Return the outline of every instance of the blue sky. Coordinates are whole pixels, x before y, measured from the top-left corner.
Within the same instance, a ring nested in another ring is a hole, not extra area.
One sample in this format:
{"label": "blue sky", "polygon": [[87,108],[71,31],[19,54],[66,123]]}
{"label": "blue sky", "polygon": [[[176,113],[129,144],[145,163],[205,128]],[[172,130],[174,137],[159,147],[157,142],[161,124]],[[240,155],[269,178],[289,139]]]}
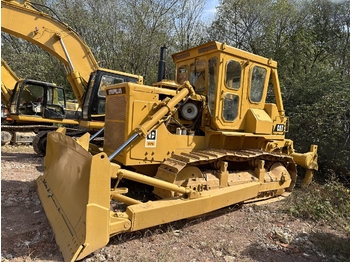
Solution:
{"label": "blue sky", "polygon": [[220,0],[206,0],[206,6],[205,4],[204,14],[205,16],[209,15],[211,15],[209,16],[214,15],[214,14],[216,10],[215,8],[218,4],[218,1]]}

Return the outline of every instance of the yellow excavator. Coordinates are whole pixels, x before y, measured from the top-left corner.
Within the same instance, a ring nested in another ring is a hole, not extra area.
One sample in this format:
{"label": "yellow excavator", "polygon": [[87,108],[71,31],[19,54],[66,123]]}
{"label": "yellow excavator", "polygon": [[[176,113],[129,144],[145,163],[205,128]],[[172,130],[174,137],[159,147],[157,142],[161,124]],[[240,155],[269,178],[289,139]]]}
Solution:
{"label": "yellow excavator", "polygon": [[[77,134],[81,134],[88,130],[82,128],[78,133],[79,121],[81,111],[79,104],[66,101],[64,88],[51,83],[30,79],[23,79],[18,77],[4,60],[5,59],[1,59],[2,99],[4,106],[2,109],[8,113],[3,117],[1,135],[1,140],[2,144],[13,143],[33,143],[34,150],[39,154],[41,152],[34,140],[40,138],[43,133],[57,129],[57,125],[72,126],[69,130]],[[16,116],[20,116],[18,120]]]}
{"label": "yellow excavator", "polygon": [[[303,186],[309,184],[317,167],[317,146],[312,144],[308,153],[296,153],[291,140],[285,138],[289,121],[283,106],[276,61],[243,51],[222,43],[213,41],[172,55],[176,68],[176,81],[161,80],[153,86],[130,83],[120,83],[106,88],[106,113],[103,150],[95,154],[89,153],[99,151],[90,142],[88,133],[76,140],[66,135],[64,127],[49,133],[44,174],[37,179],[38,194],[52,228],[65,261],[79,260],[107,244],[111,236],[126,232],[131,232],[182,219],[201,215],[233,204],[277,198],[282,198],[293,190],[297,180],[297,164],[306,169]],[[271,103],[266,101],[268,88],[273,88],[275,101]]]}
{"label": "yellow excavator", "polygon": [[[38,46],[60,60],[63,64],[67,72],[67,77],[75,96],[82,111],[80,118],[76,119],[81,127],[94,131],[99,130],[104,126],[105,102],[105,87],[109,85],[124,82],[132,82],[142,84],[143,80],[142,76],[127,73],[108,69],[101,68],[98,64],[89,48],[86,44],[74,30],[67,25],[37,9],[31,1],[26,1],[22,4],[13,0],[1,0],[1,31],[25,40]],[[10,102],[9,106],[11,117],[15,122],[28,121],[37,121],[38,117],[24,116],[19,108],[21,99],[21,92],[18,92],[19,96]],[[45,151],[46,137],[44,133],[38,141],[40,148]],[[28,112],[31,106],[28,103]],[[6,97],[11,100],[11,95]]]}

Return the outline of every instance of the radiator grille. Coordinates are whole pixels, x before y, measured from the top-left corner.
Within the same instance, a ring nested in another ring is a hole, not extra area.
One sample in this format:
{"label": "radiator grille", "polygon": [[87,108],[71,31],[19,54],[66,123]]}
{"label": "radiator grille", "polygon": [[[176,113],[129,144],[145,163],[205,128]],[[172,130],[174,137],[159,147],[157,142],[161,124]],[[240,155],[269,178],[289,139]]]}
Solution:
{"label": "radiator grille", "polygon": [[107,103],[105,120],[104,143],[104,147],[114,151],[120,147],[124,143],[125,133],[126,109],[126,95],[111,95],[107,97]]}
{"label": "radiator grille", "polygon": [[116,120],[125,121],[126,119],[126,96],[124,95],[110,95],[112,96],[107,96],[108,103],[106,110],[106,115],[105,119],[106,121],[111,120]]}
{"label": "radiator grille", "polygon": [[124,139],[125,122],[106,122],[105,125],[104,144],[105,147],[113,151],[117,149],[125,142]]}

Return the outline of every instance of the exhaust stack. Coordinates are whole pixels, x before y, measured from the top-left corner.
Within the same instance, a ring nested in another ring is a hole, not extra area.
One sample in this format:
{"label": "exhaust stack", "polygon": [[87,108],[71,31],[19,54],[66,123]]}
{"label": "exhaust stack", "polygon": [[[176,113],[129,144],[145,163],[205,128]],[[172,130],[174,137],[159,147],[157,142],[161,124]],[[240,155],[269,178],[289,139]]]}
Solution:
{"label": "exhaust stack", "polygon": [[165,46],[161,47],[160,55],[160,59],[158,67],[158,81],[160,81],[164,79],[165,79],[165,54],[166,46],[164,45]]}

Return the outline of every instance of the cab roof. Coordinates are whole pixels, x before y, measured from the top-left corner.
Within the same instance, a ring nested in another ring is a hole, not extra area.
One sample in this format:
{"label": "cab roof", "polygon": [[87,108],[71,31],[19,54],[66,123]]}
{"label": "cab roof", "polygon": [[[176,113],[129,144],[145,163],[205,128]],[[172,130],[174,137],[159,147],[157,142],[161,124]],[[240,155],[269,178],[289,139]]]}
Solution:
{"label": "cab roof", "polygon": [[217,41],[212,41],[205,44],[200,45],[192,48],[172,55],[173,61],[176,63],[184,61],[205,55],[213,53],[217,53],[217,52],[230,55],[236,57],[265,65],[270,67],[277,68],[277,62],[271,59],[266,58],[246,51],[230,46],[225,43],[215,42]]}

